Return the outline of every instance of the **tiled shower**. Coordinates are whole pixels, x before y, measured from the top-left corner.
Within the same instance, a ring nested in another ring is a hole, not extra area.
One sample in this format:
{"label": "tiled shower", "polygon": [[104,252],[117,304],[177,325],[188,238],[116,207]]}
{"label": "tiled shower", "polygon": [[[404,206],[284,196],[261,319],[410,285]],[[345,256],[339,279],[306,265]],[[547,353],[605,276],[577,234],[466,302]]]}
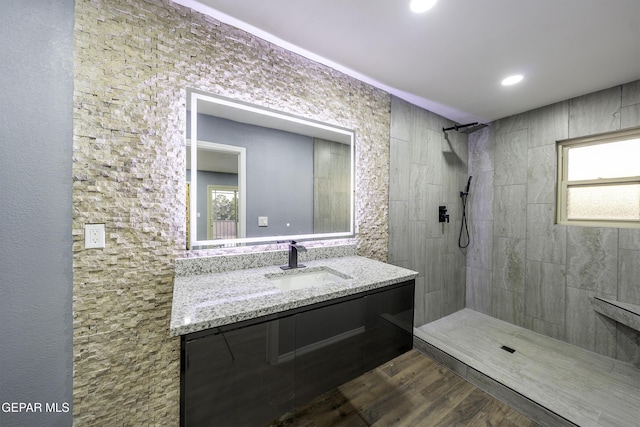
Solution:
{"label": "tiled shower", "polygon": [[[597,296],[640,305],[640,229],[562,226],[555,224],[556,164],[555,141],[564,139],[640,126],[640,82],[636,81],[499,120],[469,135],[449,131],[447,141],[441,128],[447,126],[446,120],[397,99],[392,100],[390,203],[390,239],[389,262],[421,272],[416,283],[416,327],[466,307],[592,351],[634,364],[640,365],[640,333],[595,312],[590,299]],[[465,251],[457,247],[461,210],[459,192],[464,189],[468,175],[473,176],[469,198],[468,213],[471,243]],[[451,217],[450,224],[437,223],[438,205],[446,205]]]}

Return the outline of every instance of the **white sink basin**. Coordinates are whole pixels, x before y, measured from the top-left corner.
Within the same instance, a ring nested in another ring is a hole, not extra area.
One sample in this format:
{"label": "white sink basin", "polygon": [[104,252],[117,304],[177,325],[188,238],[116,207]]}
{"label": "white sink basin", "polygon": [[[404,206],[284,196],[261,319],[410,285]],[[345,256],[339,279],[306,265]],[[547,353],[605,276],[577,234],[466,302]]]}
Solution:
{"label": "white sink basin", "polygon": [[309,287],[325,285],[331,283],[341,282],[352,278],[329,268],[318,268],[311,270],[301,270],[289,271],[285,273],[279,273],[264,275],[270,282],[282,290],[287,291],[307,288]]}

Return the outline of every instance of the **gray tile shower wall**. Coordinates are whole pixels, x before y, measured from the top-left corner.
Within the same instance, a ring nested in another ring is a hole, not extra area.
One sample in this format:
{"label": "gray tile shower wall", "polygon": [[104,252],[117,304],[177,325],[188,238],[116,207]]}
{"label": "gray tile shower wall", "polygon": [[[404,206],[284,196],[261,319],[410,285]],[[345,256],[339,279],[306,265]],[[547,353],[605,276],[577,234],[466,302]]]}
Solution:
{"label": "gray tile shower wall", "polygon": [[[465,252],[457,247],[461,214],[460,191],[464,190],[467,180],[467,135],[456,132],[448,132],[446,139],[442,129],[453,125],[453,123],[435,114],[392,96],[391,121],[389,212],[389,262],[419,272],[415,289],[415,324],[420,325],[452,313],[464,307],[465,299]],[[438,223],[438,208],[446,205],[450,219],[449,223]]]}
{"label": "gray tile shower wall", "polygon": [[467,254],[466,301],[467,307],[602,354],[640,366],[640,334],[596,312],[590,302],[593,295],[640,305],[640,230],[611,228],[569,227],[555,224],[556,155],[555,144],[557,140],[640,126],[640,82],[633,82],[499,120],[469,136],[469,174],[475,176],[469,198],[472,241]]}

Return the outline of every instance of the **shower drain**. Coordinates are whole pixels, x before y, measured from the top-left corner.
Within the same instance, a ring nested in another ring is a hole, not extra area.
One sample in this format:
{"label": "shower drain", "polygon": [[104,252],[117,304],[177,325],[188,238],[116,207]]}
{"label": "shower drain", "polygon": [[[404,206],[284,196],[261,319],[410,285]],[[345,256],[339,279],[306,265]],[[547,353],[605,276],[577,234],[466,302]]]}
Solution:
{"label": "shower drain", "polygon": [[504,345],[500,348],[510,353],[514,353],[516,350],[507,346],[504,346]]}

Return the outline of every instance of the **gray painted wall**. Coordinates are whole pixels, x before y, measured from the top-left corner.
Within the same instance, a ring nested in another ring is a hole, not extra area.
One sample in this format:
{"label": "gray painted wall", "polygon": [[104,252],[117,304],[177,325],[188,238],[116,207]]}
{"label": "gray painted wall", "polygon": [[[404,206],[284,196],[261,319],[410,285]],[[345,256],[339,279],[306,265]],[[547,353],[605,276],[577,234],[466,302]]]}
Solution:
{"label": "gray painted wall", "polygon": [[[274,235],[307,234],[313,233],[313,138],[283,131],[245,124],[206,115],[200,115],[198,121],[198,140],[247,147],[247,237],[254,237]],[[258,216],[267,216],[269,220],[269,227],[258,227]]]}
{"label": "gray painted wall", "polygon": [[[0,108],[0,348],[0,403],[9,402],[42,403],[42,413],[8,413],[0,410],[0,426],[71,426],[71,407],[66,413],[62,404],[72,405],[72,244],[71,230],[72,180],[72,121],[74,0],[43,1],[3,0],[0,22],[0,89],[2,93]],[[61,413],[45,412],[46,403],[57,403]]]}
{"label": "gray painted wall", "polygon": [[595,312],[590,301],[593,296],[598,296],[640,305],[640,230],[636,229],[565,226],[555,224],[556,171],[555,141],[562,139],[578,137],[640,126],[640,80],[499,120],[469,136],[469,173],[474,176],[470,198],[470,212],[472,239],[467,258],[467,307],[596,352],[640,366],[640,333]]}

